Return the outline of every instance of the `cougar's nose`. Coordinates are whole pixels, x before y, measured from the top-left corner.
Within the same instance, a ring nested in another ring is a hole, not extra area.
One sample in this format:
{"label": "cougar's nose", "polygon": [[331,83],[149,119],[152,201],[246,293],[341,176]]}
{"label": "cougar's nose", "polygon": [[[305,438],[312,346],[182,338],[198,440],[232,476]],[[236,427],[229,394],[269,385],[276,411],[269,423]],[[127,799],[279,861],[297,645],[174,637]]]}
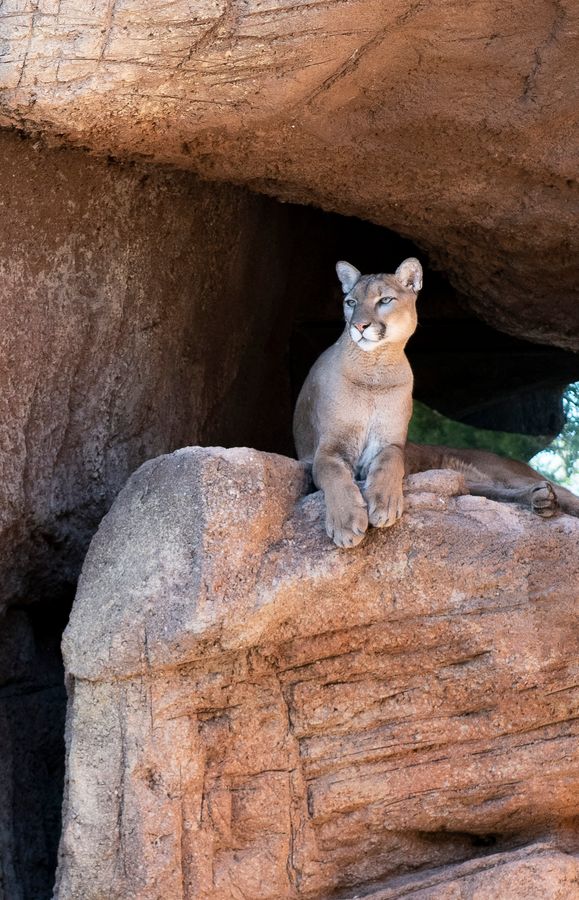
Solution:
{"label": "cougar's nose", "polygon": [[362,335],[363,331],[372,323],[355,323],[354,326]]}

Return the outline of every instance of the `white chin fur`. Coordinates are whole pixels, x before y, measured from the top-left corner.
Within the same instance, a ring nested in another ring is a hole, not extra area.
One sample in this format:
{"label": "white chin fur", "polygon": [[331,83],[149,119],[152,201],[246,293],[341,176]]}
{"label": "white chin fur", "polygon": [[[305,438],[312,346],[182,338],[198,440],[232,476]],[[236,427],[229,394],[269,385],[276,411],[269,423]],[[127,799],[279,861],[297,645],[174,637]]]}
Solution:
{"label": "white chin fur", "polygon": [[376,349],[382,342],[381,340],[372,340],[362,336],[358,330],[353,327],[350,327],[350,335],[355,344],[356,343],[359,348],[366,352],[370,352]]}

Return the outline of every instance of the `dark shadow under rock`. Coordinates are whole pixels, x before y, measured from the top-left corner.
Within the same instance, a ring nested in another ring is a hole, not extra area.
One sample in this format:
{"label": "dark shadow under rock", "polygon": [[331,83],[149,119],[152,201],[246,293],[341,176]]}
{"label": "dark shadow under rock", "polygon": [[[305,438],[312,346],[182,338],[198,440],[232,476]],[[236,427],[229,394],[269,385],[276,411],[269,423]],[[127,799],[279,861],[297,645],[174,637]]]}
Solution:
{"label": "dark shadow under rock", "polygon": [[60,652],[60,639],[71,601],[60,604],[40,605],[9,610],[0,621],[0,745],[2,749],[0,768],[0,894],[8,900],[47,900],[52,893],[61,817],[64,741],[63,737],[66,702],[63,667]]}

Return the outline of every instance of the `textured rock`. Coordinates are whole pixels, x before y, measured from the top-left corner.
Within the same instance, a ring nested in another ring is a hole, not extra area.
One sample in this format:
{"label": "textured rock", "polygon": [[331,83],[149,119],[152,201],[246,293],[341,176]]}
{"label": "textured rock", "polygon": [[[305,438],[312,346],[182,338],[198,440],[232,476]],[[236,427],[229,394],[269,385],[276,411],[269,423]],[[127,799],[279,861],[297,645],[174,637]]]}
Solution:
{"label": "textured rock", "polygon": [[[254,451],[189,448],[144,464],[122,491],[91,544],[63,645],[70,689],[67,734],[67,782],[57,888],[59,900],[114,898],[318,898],[386,888],[383,882],[421,868],[435,868],[501,851],[544,834],[568,833],[579,799],[576,596],[579,571],[579,522],[564,515],[546,523],[514,507],[460,494],[463,480],[456,472],[429,472],[408,479],[404,520],[389,531],[371,532],[356,551],[337,551],[324,534],[320,494],[303,495],[308,483],[306,469],[292,460]],[[510,871],[492,859],[490,884],[506,883]],[[563,885],[577,869],[559,865]],[[478,885],[484,867],[467,870]]]}
{"label": "textured rock", "polygon": [[4,0],[0,74],[2,123],[50,134],[102,152],[138,156],[192,168],[211,178],[241,181],[260,191],[375,221],[417,241],[450,276],[485,320],[509,332],[577,349],[579,342],[577,307],[577,80],[575,76],[579,9],[565,0],[530,0],[521,18],[521,4],[474,0],[468,4],[406,0],[327,0],[303,3],[256,0],[175,0],[156,7],[142,0],[42,0],[41,4]]}
{"label": "textured rock", "polygon": [[0,610],[7,601],[57,598],[66,586],[74,585],[90,536],[128,475],[145,460],[188,442],[262,442],[271,447],[281,420],[290,423],[290,395],[278,360],[287,330],[283,326],[289,267],[300,241],[300,212],[237,189],[200,183],[193,175],[108,164],[75,152],[45,152],[11,134],[0,133],[0,574]]}
{"label": "textured rock", "polygon": [[[539,844],[516,851],[499,854],[425,873],[417,877],[407,877],[393,880],[387,888],[363,895],[369,900],[395,900],[407,896],[415,900],[493,900],[576,900],[579,896],[579,860],[576,855],[561,852],[549,845]],[[350,895],[351,900],[356,900],[360,895]]]}
{"label": "textured rock", "polygon": [[[290,427],[290,390],[282,352],[291,320],[291,301],[286,292],[294,254],[320,230],[303,228],[313,211],[294,209],[231,187],[203,184],[192,174],[105,163],[77,151],[50,150],[0,131],[0,724],[2,755],[0,766],[0,888],[10,900],[45,900],[53,881],[62,780],[64,697],[58,630],[91,535],[124,481],[146,459],[189,442],[249,442],[279,448]],[[46,607],[45,617],[31,638],[27,617],[42,620],[39,610],[1,615],[8,605],[36,601]],[[35,646],[52,645],[51,665],[45,664]]]}

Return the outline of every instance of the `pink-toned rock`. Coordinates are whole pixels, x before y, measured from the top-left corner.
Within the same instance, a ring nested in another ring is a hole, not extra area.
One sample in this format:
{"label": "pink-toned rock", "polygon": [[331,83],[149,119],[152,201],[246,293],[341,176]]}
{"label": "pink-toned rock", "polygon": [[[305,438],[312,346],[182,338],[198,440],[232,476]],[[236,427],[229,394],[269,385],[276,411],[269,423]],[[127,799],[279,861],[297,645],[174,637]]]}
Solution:
{"label": "pink-toned rock", "polygon": [[[324,534],[322,496],[307,494],[308,472],[295,461],[254,451],[189,448],[147,463],[130,479],[92,541],[64,642],[70,696],[67,732],[67,783],[57,891],[58,900],[190,898],[272,900],[345,896],[387,889],[393,878],[488,856],[490,885],[526,884],[544,871],[545,855],[517,870],[494,856],[549,832],[561,883],[572,885],[574,862],[557,855],[557,835],[570,828],[579,802],[577,585],[579,581],[579,522],[565,516],[544,522],[526,511],[488,501],[473,507],[457,494],[461,483],[454,473],[432,473],[408,480],[407,501],[429,500],[388,531],[372,531],[355,551],[337,551]],[[474,893],[455,893],[463,882],[431,897],[484,897],[484,865],[468,869]]]}
{"label": "pink-toned rock", "polygon": [[[419,875],[393,879],[387,887],[364,895],[368,900],[397,900],[404,897],[413,900],[577,900],[579,896],[579,859],[576,854],[562,852],[548,844],[536,844],[520,850],[491,855],[464,863],[426,872]],[[360,900],[360,894],[351,894],[346,900]]]}

